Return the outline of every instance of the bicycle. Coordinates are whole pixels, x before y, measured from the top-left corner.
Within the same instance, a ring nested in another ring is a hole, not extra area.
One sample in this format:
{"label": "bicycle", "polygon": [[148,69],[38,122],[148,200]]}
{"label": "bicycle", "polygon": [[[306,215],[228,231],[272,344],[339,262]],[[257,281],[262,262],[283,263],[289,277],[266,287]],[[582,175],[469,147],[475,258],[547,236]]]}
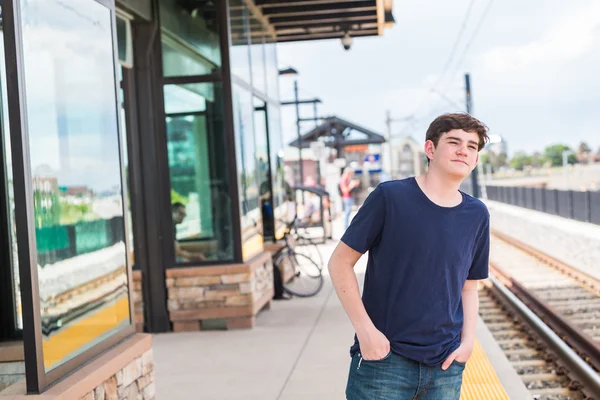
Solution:
{"label": "bicycle", "polygon": [[320,292],[324,284],[324,279],[322,275],[322,268],[309,256],[296,251],[296,243],[295,238],[292,234],[293,220],[284,234],[285,246],[277,252],[274,258],[275,267],[281,271],[283,288],[285,292],[291,295],[299,297],[310,297],[315,295]]}
{"label": "bicycle", "polygon": [[314,260],[322,269],[324,265],[324,261],[321,253],[318,247],[318,242],[313,238],[304,235],[300,232],[299,228],[304,228],[296,219],[289,225],[288,230],[289,234],[293,236],[295,242],[294,249],[298,254],[303,254]]}

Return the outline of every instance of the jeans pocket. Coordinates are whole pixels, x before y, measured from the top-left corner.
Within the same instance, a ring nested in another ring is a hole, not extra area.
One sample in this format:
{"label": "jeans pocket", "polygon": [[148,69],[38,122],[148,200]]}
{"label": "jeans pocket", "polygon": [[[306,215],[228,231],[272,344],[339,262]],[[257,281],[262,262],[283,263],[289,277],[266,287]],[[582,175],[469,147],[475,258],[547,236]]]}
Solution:
{"label": "jeans pocket", "polygon": [[363,359],[362,354],[360,353],[357,354],[359,359],[359,361],[357,369],[360,369],[360,367],[363,362],[368,363],[379,363],[383,362],[387,360],[391,357],[392,353],[392,351],[390,350],[387,355],[382,358],[383,359],[375,360],[367,360]]}
{"label": "jeans pocket", "polygon": [[466,362],[462,362],[455,360],[454,359],[453,364],[456,364],[461,367],[464,368],[466,367]]}

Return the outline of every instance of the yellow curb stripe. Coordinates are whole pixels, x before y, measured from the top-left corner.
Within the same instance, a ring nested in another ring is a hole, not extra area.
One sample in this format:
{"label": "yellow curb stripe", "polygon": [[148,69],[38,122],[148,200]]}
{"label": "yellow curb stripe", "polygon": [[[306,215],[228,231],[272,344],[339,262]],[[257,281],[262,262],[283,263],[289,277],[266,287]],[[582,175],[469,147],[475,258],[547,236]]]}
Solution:
{"label": "yellow curb stripe", "polygon": [[467,364],[463,377],[463,382],[460,400],[510,400],[499,380],[494,370],[478,340],[475,343],[473,353]]}

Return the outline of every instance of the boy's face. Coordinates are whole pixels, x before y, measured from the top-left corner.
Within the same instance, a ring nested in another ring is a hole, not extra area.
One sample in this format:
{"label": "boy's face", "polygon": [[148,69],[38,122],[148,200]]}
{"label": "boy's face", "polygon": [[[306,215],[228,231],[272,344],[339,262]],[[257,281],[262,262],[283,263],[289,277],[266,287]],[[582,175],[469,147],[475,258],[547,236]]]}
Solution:
{"label": "boy's face", "polygon": [[438,168],[450,175],[463,179],[467,177],[476,166],[478,161],[479,137],[476,132],[466,132],[463,130],[455,129],[441,135],[436,148],[430,140],[425,145],[425,149],[428,156],[431,160],[431,167]]}

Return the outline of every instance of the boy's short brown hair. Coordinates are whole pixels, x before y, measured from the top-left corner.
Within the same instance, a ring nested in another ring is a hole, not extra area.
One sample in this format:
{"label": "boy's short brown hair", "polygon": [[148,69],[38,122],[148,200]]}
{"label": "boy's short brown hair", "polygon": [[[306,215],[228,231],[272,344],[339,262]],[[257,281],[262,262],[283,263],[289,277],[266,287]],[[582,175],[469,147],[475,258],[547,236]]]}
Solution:
{"label": "boy's short brown hair", "polygon": [[467,132],[475,132],[479,137],[479,142],[478,151],[482,150],[485,145],[489,140],[488,131],[488,127],[480,121],[469,114],[465,113],[447,113],[436,118],[430,125],[426,133],[426,141],[431,140],[437,148],[440,137],[444,134],[454,129],[461,129]]}

